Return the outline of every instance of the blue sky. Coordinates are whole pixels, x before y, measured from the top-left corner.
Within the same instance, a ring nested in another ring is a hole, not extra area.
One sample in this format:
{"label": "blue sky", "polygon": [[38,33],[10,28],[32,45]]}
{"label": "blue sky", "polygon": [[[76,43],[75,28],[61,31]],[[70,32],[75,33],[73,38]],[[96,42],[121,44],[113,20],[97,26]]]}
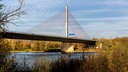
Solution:
{"label": "blue sky", "polygon": [[[79,23],[80,25],[87,33],[91,38],[96,37],[98,38],[103,37],[108,38],[119,37],[128,36],[128,0],[24,0],[25,5],[24,6],[23,11],[24,9],[27,13],[27,14],[22,16],[19,22],[16,23],[16,26],[12,25],[10,25],[8,26],[10,31],[26,32],[30,29],[41,23],[51,17],[64,10],[66,5],[68,5],[70,13],[72,14]],[[17,7],[18,3],[17,0],[4,0],[4,3],[9,6],[13,9],[13,8]]]}

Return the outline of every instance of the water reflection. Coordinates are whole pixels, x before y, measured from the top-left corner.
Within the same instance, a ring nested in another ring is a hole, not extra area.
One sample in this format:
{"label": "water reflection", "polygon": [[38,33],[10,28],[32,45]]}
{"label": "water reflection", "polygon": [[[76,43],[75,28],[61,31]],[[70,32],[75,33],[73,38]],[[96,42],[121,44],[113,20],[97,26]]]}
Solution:
{"label": "water reflection", "polygon": [[69,54],[58,52],[15,52],[10,54],[12,55],[9,57],[14,58],[15,58],[15,61],[19,64],[21,64],[25,62],[28,66],[30,66],[34,65],[35,61],[37,63],[39,63],[45,60],[50,61],[56,60],[62,57],[70,57],[72,59],[76,58],[79,59],[84,56],[84,57],[88,57],[86,56],[97,54],[95,52],[91,52],[81,53],[69,53]]}

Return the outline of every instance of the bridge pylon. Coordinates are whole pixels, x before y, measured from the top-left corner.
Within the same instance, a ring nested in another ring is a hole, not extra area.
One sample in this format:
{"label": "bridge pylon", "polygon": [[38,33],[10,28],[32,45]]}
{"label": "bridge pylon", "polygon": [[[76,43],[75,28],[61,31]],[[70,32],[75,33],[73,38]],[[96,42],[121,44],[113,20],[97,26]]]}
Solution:
{"label": "bridge pylon", "polygon": [[[63,43],[61,50],[63,52],[74,52],[75,45],[72,43]],[[66,37],[69,37],[69,31],[68,27],[69,29],[68,22],[69,24],[68,19],[69,19],[68,16],[68,6],[66,6]]]}
{"label": "bridge pylon", "polygon": [[68,28],[68,6],[66,6],[66,36],[67,38],[69,33]]}

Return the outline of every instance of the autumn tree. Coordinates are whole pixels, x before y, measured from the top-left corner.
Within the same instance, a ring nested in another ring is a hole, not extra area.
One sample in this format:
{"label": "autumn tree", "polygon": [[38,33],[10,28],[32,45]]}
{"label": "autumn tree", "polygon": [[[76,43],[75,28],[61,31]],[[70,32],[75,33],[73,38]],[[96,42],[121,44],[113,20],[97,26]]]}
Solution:
{"label": "autumn tree", "polygon": [[[8,8],[5,4],[0,3],[0,31],[3,32],[7,31],[8,29],[7,28],[8,24],[14,24],[15,20],[18,20],[23,13],[24,15],[24,11],[22,10],[21,10],[23,6],[24,2],[23,4],[23,0],[17,0],[19,1],[19,6],[15,9],[13,10],[9,10],[9,6]],[[8,53],[6,52],[10,50],[8,50],[9,48],[7,47],[9,47],[7,42],[5,40],[1,39],[0,40],[0,68],[1,72],[6,72],[10,71],[11,67],[10,62],[6,59],[5,58],[5,57]],[[0,0],[0,2],[3,2],[5,0]],[[1,33],[0,35],[1,37]]]}

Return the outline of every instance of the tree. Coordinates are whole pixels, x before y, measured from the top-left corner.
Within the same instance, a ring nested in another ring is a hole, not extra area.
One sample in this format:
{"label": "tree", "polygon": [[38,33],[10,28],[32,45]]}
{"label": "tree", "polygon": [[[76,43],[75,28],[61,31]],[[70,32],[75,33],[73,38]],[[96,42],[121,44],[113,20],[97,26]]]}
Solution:
{"label": "tree", "polygon": [[[19,4],[20,3],[18,7],[18,8],[15,9],[10,11],[9,12],[8,7],[3,4],[0,4],[0,31],[3,32],[7,31],[7,24],[14,24],[15,20],[18,20],[21,15],[24,14],[24,11],[21,10],[23,6],[23,0],[19,0]],[[9,48],[8,43],[2,39],[0,37],[0,72],[7,72],[11,70],[12,68],[11,69],[12,65],[10,65],[12,62],[6,59],[6,55],[10,54],[6,51],[10,51],[8,50]],[[0,2],[2,1],[4,0],[0,0]],[[13,68],[14,70],[14,67]]]}
{"label": "tree", "polygon": [[[22,10],[21,10],[24,4],[23,0],[18,0],[20,5],[18,6],[19,7],[13,10],[9,11],[5,5],[4,4],[0,4],[0,31],[5,32],[3,31],[7,31],[7,24],[14,24],[14,21],[19,19],[21,15],[25,14],[26,13]],[[0,0],[1,1],[3,0]]]}

